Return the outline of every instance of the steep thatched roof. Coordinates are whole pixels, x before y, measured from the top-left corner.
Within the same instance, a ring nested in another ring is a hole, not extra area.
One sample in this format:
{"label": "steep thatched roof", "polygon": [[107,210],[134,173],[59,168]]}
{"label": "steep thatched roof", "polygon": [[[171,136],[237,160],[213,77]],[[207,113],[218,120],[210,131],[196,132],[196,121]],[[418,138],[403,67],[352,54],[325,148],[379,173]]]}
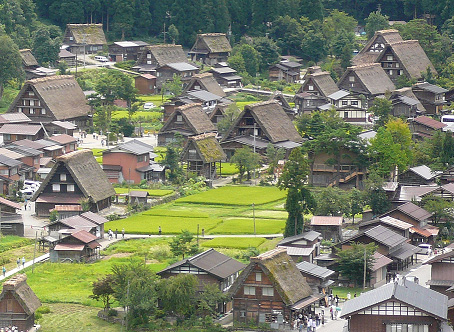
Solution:
{"label": "steep thatched roof", "polygon": [[300,88],[299,92],[303,92],[303,88],[311,78],[314,84],[318,87],[318,89],[324,97],[326,97],[338,91],[339,89],[336,84],[332,78],[330,73],[325,71],[321,72],[316,72],[306,76],[306,78],[305,82],[301,88]]}
{"label": "steep thatched roof", "polygon": [[226,95],[224,91],[214,77],[212,73],[205,73],[193,75],[190,81],[184,90],[183,94],[195,89],[195,85],[199,85],[202,89],[221,97],[225,97]]}
{"label": "steep thatched roof", "polygon": [[389,50],[393,53],[395,57],[399,59],[403,66],[405,70],[412,79],[418,79],[422,78],[422,73],[426,72],[427,68],[430,68],[431,72],[436,75],[437,73],[433,65],[417,40],[407,40],[403,41],[396,42],[386,46],[385,50],[383,51],[377,59],[377,63],[381,61],[385,55],[386,51]]}
{"label": "steep thatched roof", "polygon": [[74,38],[74,43],[79,44],[96,45],[100,45],[107,44],[102,24],[67,24],[67,28],[72,34]]}
{"label": "steep thatched roof", "polygon": [[27,315],[31,315],[41,306],[41,302],[33,291],[26,282],[27,278],[26,274],[18,274],[3,283],[3,289],[0,295],[0,301],[4,298],[7,293],[11,292],[13,296],[19,303]]}
{"label": "steep thatched roof", "polygon": [[269,100],[273,100],[278,101],[278,102],[286,112],[291,112],[293,113],[292,107],[289,104],[285,97],[281,91],[276,90],[270,97]]}
{"label": "steep thatched roof", "polygon": [[288,306],[293,305],[299,301],[312,295],[312,290],[296,266],[293,260],[287,255],[286,250],[277,248],[262,254],[256,257],[252,257],[250,263],[243,271],[231,287],[230,292],[232,295],[236,293],[243,284],[253,269],[257,266],[261,268],[263,272],[272,282],[274,287],[281,297],[284,303]]}
{"label": "steep thatched roof", "polygon": [[413,92],[412,88],[410,87],[403,87],[405,88],[397,89],[394,91],[392,96],[391,99],[396,96],[402,96],[410,98],[418,101],[417,106],[416,104],[417,109],[421,112],[425,114],[426,110],[422,104]]}
{"label": "steep thatched roof", "polygon": [[24,85],[14,101],[9,107],[8,112],[13,113],[17,112],[18,103],[24,94],[30,87],[41,100],[41,105],[47,108],[47,110],[53,114],[56,120],[60,120],[73,119],[78,117],[87,116],[91,110],[89,105],[87,103],[84,93],[75,79],[74,76],[66,75],[62,75],[60,76],[52,76],[41,78],[33,79],[25,82]]}
{"label": "steep thatched roof", "polygon": [[272,143],[284,142],[285,141],[302,142],[303,138],[298,133],[294,125],[279,103],[275,100],[270,100],[268,101],[247,105],[246,105],[242,113],[238,117],[223,140],[224,141],[231,137],[230,137],[233,131],[238,125],[247,112],[251,113],[258,125],[263,131],[270,141]]}
{"label": "steep thatched roof", "polygon": [[39,66],[38,62],[37,61],[33,55],[30,49],[23,49],[19,51],[23,62],[24,66],[28,67],[31,66]]}
{"label": "steep thatched roof", "polygon": [[398,30],[393,29],[384,30],[376,31],[374,35],[367,43],[364,47],[352,60],[352,64],[356,66],[359,65],[374,63],[380,53],[370,51],[371,47],[378,42],[384,45],[397,42],[404,41],[400,35]]}
{"label": "steep thatched roof", "polygon": [[[187,57],[181,45],[174,45],[166,44],[164,45],[158,45],[146,46],[139,59],[138,58],[138,63],[145,64],[147,60],[151,60],[152,64],[158,66],[156,67],[161,67],[170,63],[183,63],[188,62]],[[151,59],[147,59],[147,54],[151,54]]]}
{"label": "steep thatched roof", "polygon": [[378,95],[383,94],[387,91],[394,91],[395,89],[394,84],[386,73],[383,69],[379,63],[373,63],[375,64],[370,64],[358,66],[348,67],[344,74],[339,81],[339,83],[343,82],[344,80],[348,80],[348,78],[353,72],[357,76],[367,91],[372,95]]}
{"label": "steep thatched roof", "polygon": [[193,103],[180,106],[176,108],[162,128],[161,127],[160,133],[166,132],[169,128],[173,121],[176,116],[180,114],[183,116],[184,120],[191,128],[194,134],[194,135],[201,134],[209,132],[214,132],[216,129],[214,125],[211,121],[206,113],[203,109],[201,104],[197,103]]}
{"label": "steep thatched roof", "polygon": [[101,167],[95,159],[91,150],[79,150],[57,157],[56,159],[56,163],[38,190],[33,197],[32,200],[36,200],[50,181],[57,169],[62,165],[68,170],[85,197],[90,199],[91,202],[95,203],[115,195],[115,191]]}
{"label": "steep thatched roof", "polygon": [[192,137],[187,141],[182,153],[182,160],[185,159],[188,152],[191,147],[195,148],[198,154],[202,159],[204,163],[208,163],[221,161],[226,159],[226,156],[216,137],[216,134],[212,133],[208,133]]}
{"label": "steep thatched roof", "polygon": [[197,39],[191,51],[192,52],[196,52],[204,49],[212,53],[216,53],[231,52],[232,48],[226,36],[226,34],[222,33],[209,33],[205,34],[198,34]]}

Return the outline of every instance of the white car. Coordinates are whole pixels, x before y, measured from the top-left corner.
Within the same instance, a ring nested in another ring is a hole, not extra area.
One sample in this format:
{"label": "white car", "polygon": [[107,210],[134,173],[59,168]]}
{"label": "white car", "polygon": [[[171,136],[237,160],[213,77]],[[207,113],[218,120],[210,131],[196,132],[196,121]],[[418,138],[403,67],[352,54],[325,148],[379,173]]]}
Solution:
{"label": "white car", "polygon": [[149,110],[156,107],[154,103],[150,102],[146,102],[143,106],[143,107],[145,110]]}
{"label": "white car", "polygon": [[103,56],[96,56],[93,58],[97,61],[102,62],[107,62],[109,61],[107,57]]}
{"label": "white car", "polygon": [[35,192],[36,191],[30,188],[26,188],[21,190],[20,191],[20,192],[23,198],[26,199],[31,199],[33,196]]}

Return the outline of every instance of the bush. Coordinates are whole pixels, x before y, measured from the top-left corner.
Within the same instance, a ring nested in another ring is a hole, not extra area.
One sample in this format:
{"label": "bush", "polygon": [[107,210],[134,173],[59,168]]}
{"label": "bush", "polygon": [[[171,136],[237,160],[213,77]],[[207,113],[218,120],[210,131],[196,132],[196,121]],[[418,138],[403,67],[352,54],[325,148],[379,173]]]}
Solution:
{"label": "bush", "polygon": [[109,309],[107,314],[109,318],[110,317],[117,316],[118,314],[117,310],[113,309]]}

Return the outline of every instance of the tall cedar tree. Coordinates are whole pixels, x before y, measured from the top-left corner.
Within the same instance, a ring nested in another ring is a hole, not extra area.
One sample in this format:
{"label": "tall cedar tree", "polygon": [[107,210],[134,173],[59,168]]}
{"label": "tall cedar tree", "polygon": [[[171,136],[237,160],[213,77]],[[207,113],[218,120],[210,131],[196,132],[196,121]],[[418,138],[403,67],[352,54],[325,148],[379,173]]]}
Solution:
{"label": "tall cedar tree", "polygon": [[282,190],[287,189],[288,191],[285,207],[288,213],[288,217],[284,233],[284,237],[295,235],[302,232],[304,224],[303,214],[314,210],[315,206],[315,201],[310,191],[307,186],[307,179],[309,172],[309,165],[307,160],[303,154],[301,148],[296,148],[291,151],[288,161],[285,164],[282,174],[278,182],[278,187]]}
{"label": "tall cedar tree", "polygon": [[22,80],[23,76],[22,60],[17,46],[9,36],[0,33],[0,101],[3,95],[4,85],[13,79]]}
{"label": "tall cedar tree", "polygon": [[362,285],[364,276],[364,260],[366,260],[366,284],[371,278],[371,270],[374,263],[374,259],[373,255],[377,247],[374,243],[371,243],[366,245],[357,243],[358,244],[353,243],[351,248],[336,251],[338,267],[338,272],[340,272],[342,276],[349,280],[354,282],[355,286]]}

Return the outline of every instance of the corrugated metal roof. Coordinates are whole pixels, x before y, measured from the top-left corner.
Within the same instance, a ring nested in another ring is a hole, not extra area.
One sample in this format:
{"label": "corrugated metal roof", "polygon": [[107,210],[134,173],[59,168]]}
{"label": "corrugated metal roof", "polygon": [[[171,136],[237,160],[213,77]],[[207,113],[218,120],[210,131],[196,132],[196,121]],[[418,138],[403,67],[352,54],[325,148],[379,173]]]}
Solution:
{"label": "corrugated metal roof", "polygon": [[341,216],[313,216],[311,219],[311,225],[327,225],[338,226],[342,225],[343,219],[343,217]]}
{"label": "corrugated metal roof", "polygon": [[429,212],[410,202],[401,205],[396,208],[396,210],[398,210],[417,220],[421,221],[425,221],[433,215]]}
{"label": "corrugated metal roof", "polygon": [[393,226],[397,228],[404,229],[402,230],[410,229],[413,225],[411,224],[400,220],[389,216],[385,216],[385,217],[379,219],[384,223]]}
{"label": "corrugated metal roof", "polygon": [[285,238],[278,243],[278,245],[282,245],[298,241],[298,240],[302,240],[313,241],[317,239],[317,238],[321,236],[321,233],[314,231],[311,230],[311,231],[306,232],[296,235]]}
{"label": "corrugated metal roof", "polygon": [[23,124],[16,124],[8,123],[3,125],[0,129],[0,134],[11,134],[30,135],[35,135],[43,128],[39,125]]}
{"label": "corrugated metal roof", "polygon": [[407,241],[407,239],[399,234],[393,231],[388,228],[381,225],[379,225],[366,231],[363,233],[372,239],[389,247],[392,248],[401,244]]}
{"label": "corrugated metal roof", "polygon": [[286,249],[288,255],[291,256],[308,256],[312,254],[313,251],[314,253],[314,249],[313,247],[307,248],[294,247],[286,246],[279,246],[276,248],[281,248]]}
{"label": "corrugated metal roof", "polygon": [[60,243],[56,245],[53,250],[60,251],[81,251],[84,249],[84,245],[82,244],[72,244],[66,243],[68,244],[62,243]]}
{"label": "corrugated metal roof", "polygon": [[71,236],[81,241],[82,242],[87,244],[96,240],[97,238],[96,236],[84,230],[79,230],[79,231],[72,233]]}
{"label": "corrugated metal roof", "polygon": [[420,252],[420,248],[412,245],[408,243],[403,243],[398,249],[390,253],[390,256],[397,259],[402,260],[406,259],[419,252]]}
{"label": "corrugated metal roof", "polygon": [[431,84],[427,82],[423,82],[425,83],[419,83],[414,86],[417,87],[427,91],[429,91],[436,94],[449,92],[448,91],[448,90],[436,85]]}
{"label": "corrugated metal roof", "polygon": [[413,167],[408,170],[411,171],[427,180],[430,180],[434,178],[444,172],[438,171],[432,171],[428,166],[424,165],[420,165],[420,166]]}
{"label": "corrugated metal roof", "polygon": [[328,98],[335,100],[338,100],[351,94],[350,93],[350,92],[344,90],[340,90],[338,91],[333,93],[328,96]]}
{"label": "corrugated metal roof", "polygon": [[347,317],[360,311],[389,300],[396,300],[407,304],[428,314],[439,318],[443,320],[447,320],[447,305],[448,297],[440,293],[407,280],[402,279],[394,283],[389,283],[381,287],[362,294],[358,297],[352,299],[344,303],[341,319]]}
{"label": "corrugated metal roof", "polygon": [[188,63],[182,62],[180,63],[168,63],[167,66],[178,71],[186,71],[197,70],[198,68]]}
{"label": "corrugated metal roof", "polygon": [[208,101],[217,100],[221,99],[221,96],[219,96],[210,92],[203,90],[199,90],[195,91],[191,91],[187,94],[203,101]]}
{"label": "corrugated metal roof", "polygon": [[304,261],[297,264],[296,265],[298,269],[302,272],[312,275],[319,278],[323,279],[327,278],[335,273],[335,271],[333,271],[324,267],[320,266],[307,262]]}
{"label": "corrugated metal roof", "polygon": [[412,120],[418,123],[422,124],[433,129],[441,129],[447,126],[447,125],[439,121],[438,121],[426,116],[420,116]]}

